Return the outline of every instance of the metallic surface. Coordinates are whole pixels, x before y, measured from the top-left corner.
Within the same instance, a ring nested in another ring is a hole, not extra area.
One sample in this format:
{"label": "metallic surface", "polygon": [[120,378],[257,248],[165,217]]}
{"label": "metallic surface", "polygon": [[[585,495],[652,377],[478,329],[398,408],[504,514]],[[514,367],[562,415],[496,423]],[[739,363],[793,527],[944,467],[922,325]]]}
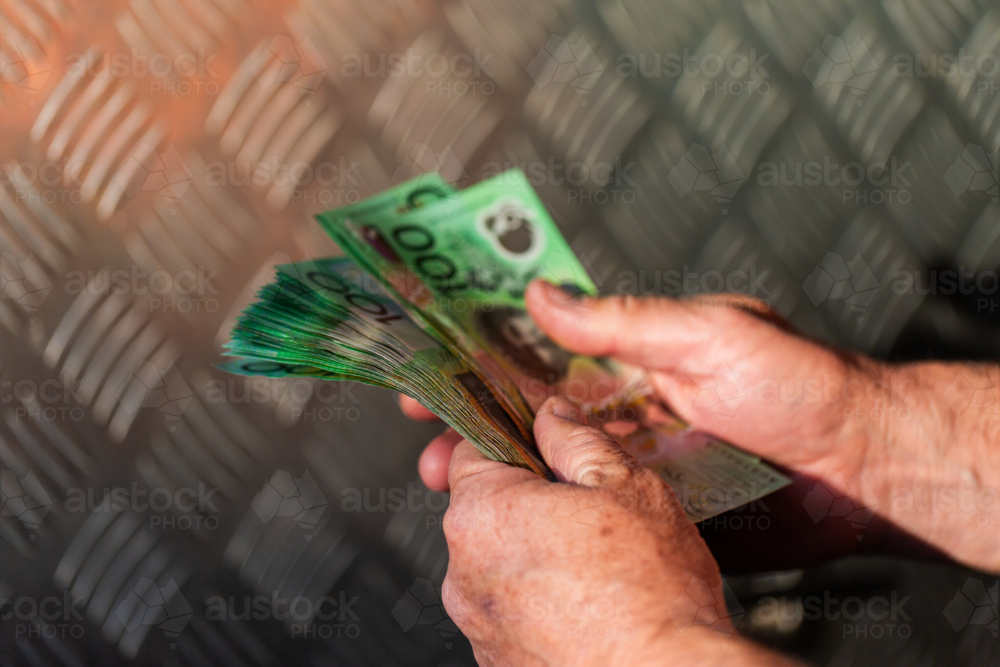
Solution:
{"label": "metallic surface", "polygon": [[[233,318],[279,262],[338,253],[310,217],[432,168],[462,186],[516,165],[526,169],[566,236],[605,291],[698,293],[747,275],[729,286],[767,300],[810,335],[884,357],[1000,358],[996,296],[893,290],[900,273],[960,268],[978,275],[1000,268],[997,155],[1000,127],[1000,4],[995,0],[659,0],[450,0],[105,0],[0,0],[0,249],[3,259],[0,307],[0,450],[5,510],[0,521],[0,664],[470,664],[471,654],[435,598],[448,559],[439,525],[445,499],[425,493],[415,476],[415,456],[436,427],[406,423],[385,393],[356,387],[242,380],[213,370]],[[954,568],[862,563],[733,583],[748,610],[761,595],[821,591],[864,596],[883,591],[916,596],[909,637],[848,636],[835,621],[757,629],[757,636],[824,664],[999,664],[994,628],[952,629],[940,611],[970,575]],[[971,54],[974,66],[950,73],[942,54]],[[811,164],[822,167],[818,183],[796,177]]]}

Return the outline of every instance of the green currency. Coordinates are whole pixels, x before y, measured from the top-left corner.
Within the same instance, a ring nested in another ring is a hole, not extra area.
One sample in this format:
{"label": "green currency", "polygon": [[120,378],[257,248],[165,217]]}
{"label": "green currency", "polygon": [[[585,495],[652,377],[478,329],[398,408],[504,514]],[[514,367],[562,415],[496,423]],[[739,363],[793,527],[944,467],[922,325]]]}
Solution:
{"label": "green currency", "polygon": [[280,267],[278,280],[259,291],[258,298],[237,321],[227,350],[241,359],[224,365],[224,369],[242,374],[287,375],[358,381],[396,390],[416,398],[443,417],[453,427],[498,460],[510,461],[541,474],[550,474],[532,442],[522,434],[494,394],[463,359],[423,332],[397,304],[376,288],[367,290],[351,279],[362,275],[356,265],[346,259],[329,259]]}
{"label": "green currency", "polygon": [[263,288],[235,325],[227,351],[238,358],[221,366],[234,373],[271,376],[295,376],[366,382],[404,393],[424,404],[492,458],[550,475],[535,446],[532,434],[533,412],[549,395],[566,395],[584,406],[593,424],[605,430],[673,487],[691,520],[697,522],[751,501],[788,484],[789,480],[755,457],[690,428],[657,399],[644,370],[609,360],[576,355],[560,348],[539,330],[525,309],[524,292],[531,279],[544,278],[571,291],[590,294],[598,292],[522,173],[514,170],[457,192],[434,174],[425,175],[352,206],[322,214],[317,220],[350,257],[313,260],[279,267],[276,282]]}

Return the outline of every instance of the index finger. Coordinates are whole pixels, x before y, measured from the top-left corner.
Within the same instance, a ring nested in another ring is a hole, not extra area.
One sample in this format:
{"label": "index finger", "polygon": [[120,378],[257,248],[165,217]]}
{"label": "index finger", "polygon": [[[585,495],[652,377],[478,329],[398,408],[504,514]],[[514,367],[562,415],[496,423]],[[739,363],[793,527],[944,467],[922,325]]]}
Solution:
{"label": "index finger", "polygon": [[542,479],[533,472],[501,462],[492,460],[483,455],[476,447],[466,440],[462,440],[455,448],[449,469],[449,486],[453,497],[474,488],[481,493],[489,493],[519,482]]}

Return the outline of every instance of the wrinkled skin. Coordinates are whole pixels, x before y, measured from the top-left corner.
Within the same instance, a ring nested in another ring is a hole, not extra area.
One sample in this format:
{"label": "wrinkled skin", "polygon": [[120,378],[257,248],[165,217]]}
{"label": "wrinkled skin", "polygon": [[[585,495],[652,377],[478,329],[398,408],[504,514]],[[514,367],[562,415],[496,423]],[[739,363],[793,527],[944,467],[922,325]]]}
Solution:
{"label": "wrinkled skin", "polygon": [[[997,367],[932,363],[892,367],[855,354],[835,351],[795,335],[759,301],[724,296],[694,301],[619,297],[574,299],[545,282],[535,281],[526,294],[529,311],[541,328],[562,347],[582,354],[612,357],[648,369],[658,395],[688,422],[783,467],[796,480],[782,508],[782,492],[775,494],[771,512],[778,528],[749,545],[721,537],[715,554],[736,561],[754,547],[754,568],[783,567],[864,551],[945,556],[985,571],[1000,571],[1000,421],[996,412]],[[697,529],[687,522],[671,490],[602,432],[587,426],[572,401],[555,398],[540,409],[534,430],[540,450],[560,481],[549,483],[528,472],[488,460],[451,430],[434,440],[421,456],[419,471],[427,486],[453,494],[444,524],[451,557],[443,591],[445,606],[471,642],[482,665],[790,664],[733,634],[722,597],[719,567]],[[848,498],[869,517],[853,525],[808,517],[795,487],[819,485]],[[414,418],[433,418],[423,408],[404,400],[403,409]],[[707,386],[728,400],[724,406],[702,400]]]}

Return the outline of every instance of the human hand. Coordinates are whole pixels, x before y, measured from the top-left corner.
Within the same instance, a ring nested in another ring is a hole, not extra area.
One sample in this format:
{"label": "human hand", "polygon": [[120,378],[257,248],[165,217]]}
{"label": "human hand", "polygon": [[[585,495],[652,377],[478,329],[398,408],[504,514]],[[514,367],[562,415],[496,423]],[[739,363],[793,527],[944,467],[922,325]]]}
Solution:
{"label": "human hand", "polygon": [[[945,554],[975,567],[1000,571],[1000,447],[1000,421],[996,416],[996,397],[978,410],[976,400],[964,400],[970,386],[997,387],[997,367],[972,368],[954,364],[887,365],[855,353],[837,351],[795,335],[758,300],[723,295],[685,301],[623,297],[573,299],[550,284],[536,280],[526,293],[527,308],[542,330],[563,347],[583,355],[608,356],[649,369],[654,388],[667,405],[696,428],[733,443],[782,467],[794,480],[792,485],[747,507],[701,524],[703,534],[726,570],[753,570],[800,566],[862,551],[931,556]],[[450,431],[429,444],[420,461],[421,476],[432,489],[447,490],[447,463],[460,437]],[[724,399],[717,403],[703,401],[707,388]],[[974,375],[956,387],[957,376]]]}
{"label": "human hand", "polygon": [[[536,280],[525,295],[529,311],[542,330],[561,346],[581,354],[610,357],[649,369],[654,388],[667,405],[696,428],[726,440],[785,468],[795,483],[720,522],[705,521],[702,531],[726,568],[754,570],[802,565],[862,550],[916,555],[941,553],[978,568],[1000,571],[1000,424],[995,403],[963,396],[981,386],[996,388],[997,369],[935,363],[891,366],[855,353],[837,351],[797,336],[759,300],[723,295],[685,301],[623,297],[573,299],[551,285]],[[757,519],[756,530],[730,530],[738,518]],[[722,401],[705,401],[706,391]],[[961,373],[974,376],[956,384]]]}
{"label": "human hand", "polygon": [[455,440],[449,475],[451,499],[443,524],[451,558],[441,595],[449,615],[470,640],[481,665],[573,665],[699,664],[788,665],[782,659],[735,636],[726,612],[718,566],[666,483],[639,463],[604,432],[583,425],[577,407],[567,399],[552,398],[543,405],[535,418],[535,434],[539,449],[561,483],[549,482],[528,471],[489,460],[465,440]]}

